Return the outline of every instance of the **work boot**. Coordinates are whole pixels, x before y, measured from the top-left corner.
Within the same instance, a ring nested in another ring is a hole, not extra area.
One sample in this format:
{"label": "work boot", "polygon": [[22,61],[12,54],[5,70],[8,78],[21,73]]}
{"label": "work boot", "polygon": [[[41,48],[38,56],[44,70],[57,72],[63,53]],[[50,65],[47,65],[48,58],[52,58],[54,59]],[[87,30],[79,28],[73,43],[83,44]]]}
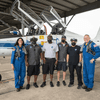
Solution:
{"label": "work boot", "polygon": [[17,88],[16,91],[19,92],[20,90],[20,88]]}
{"label": "work boot", "polygon": [[36,82],[32,84],[34,85],[32,86],[35,86],[35,88],[38,88],[38,86]]}
{"label": "work boot", "polygon": [[87,86],[84,86],[81,88],[86,89],[87,89]]}
{"label": "work boot", "polygon": [[66,86],[66,82],[64,81],[62,81],[63,85]]}
{"label": "work boot", "polygon": [[93,89],[92,88],[88,88],[84,91],[89,92]]}
{"label": "work boot", "polygon": [[30,88],[30,84],[27,84],[26,89],[28,90]]}
{"label": "work boot", "polygon": [[71,84],[69,83],[68,87],[71,87],[75,85],[73,84]]}
{"label": "work boot", "polygon": [[24,89],[24,87],[22,86],[20,86],[20,89]]}
{"label": "work boot", "polygon": [[53,82],[51,80],[50,85],[52,87],[54,87]]}
{"label": "work boot", "polygon": [[81,89],[82,87],[83,86],[78,85],[77,89]]}
{"label": "work boot", "polygon": [[43,82],[40,87],[42,87],[46,86],[46,82]]}
{"label": "work boot", "polygon": [[60,83],[61,82],[57,81],[57,85],[59,88],[60,84]]}

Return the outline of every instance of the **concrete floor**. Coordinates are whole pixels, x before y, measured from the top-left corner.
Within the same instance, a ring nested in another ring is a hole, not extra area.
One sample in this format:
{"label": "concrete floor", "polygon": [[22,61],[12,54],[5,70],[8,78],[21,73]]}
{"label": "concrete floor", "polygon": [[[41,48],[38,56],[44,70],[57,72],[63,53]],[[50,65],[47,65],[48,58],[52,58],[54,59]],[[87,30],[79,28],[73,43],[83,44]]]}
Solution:
{"label": "concrete floor", "polygon": [[[43,88],[40,87],[38,88],[33,87],[33,79],[34,79],[32,75],[31,82],[31,88],[28,90],[24,89],[19,92],[16,92],[14,86],[14,82],[13,77],[14,79],[14,74],[12,70],[11,69],[10,60],[10,56],[9,56],[4,59],[5,58],[0,57],[0,74],[2,74],[2,78],[3,77],[1,82],[0,83],[0,100],[90,100],[88,99],[93,100],[100,100],[100,60],[99,58],[96,62],[95,78],[95,82],[93,90],[90,92],[84,92],[86,91],[82,89],[78,90],[77,87],[77,82],[76,71],[75,74],[75,81],[74,86],[69,88],[68,86],[69,80],[69,72],[67,69],[66,80],[67,86],[63,86],[62,81],[62,73],[61,71],[61,76],[60,80],[61,82],[61,86],[59,87],[56,86],[57,78],[57,71],[55,71],[54,75],[54,79],[53,81],[55,86],[52,88],[50,87],[49,82],[50,82],[49,75],[47,77],[47,86]],[[41,72],[38,78],[38,82],[37,82],[39,86],[41,85],[42,81],[42,74]],[[25,82],[24,87],[25,87],[27,83],[26,79],[25,77]]]}

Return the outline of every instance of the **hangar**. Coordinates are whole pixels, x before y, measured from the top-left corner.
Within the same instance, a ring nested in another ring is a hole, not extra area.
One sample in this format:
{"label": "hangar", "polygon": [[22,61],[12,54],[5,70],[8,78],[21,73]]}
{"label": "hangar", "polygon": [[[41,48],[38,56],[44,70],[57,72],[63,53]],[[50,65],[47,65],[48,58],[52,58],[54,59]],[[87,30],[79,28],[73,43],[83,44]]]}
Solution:
{"label": "hangar", "polygon": [[[49,6],[53,6],[54,8],[62,18],[63,16],[64,18],[68,16],[73,15],[87,11],[95,9],[100,7],[100,0],[19,0],[25,4],[35,12],[36,14],[40,16],[40,14],[45,8]],[[19,29],[22,28],[22,26],[20,22],[13,17],[10,13],[11,8],[13,3],[15,0],[0,0],[0,31],[4,29],[9,28],[11,26],[17,26],[15,27]],[[65,22],[66,24],[66,19]]]}

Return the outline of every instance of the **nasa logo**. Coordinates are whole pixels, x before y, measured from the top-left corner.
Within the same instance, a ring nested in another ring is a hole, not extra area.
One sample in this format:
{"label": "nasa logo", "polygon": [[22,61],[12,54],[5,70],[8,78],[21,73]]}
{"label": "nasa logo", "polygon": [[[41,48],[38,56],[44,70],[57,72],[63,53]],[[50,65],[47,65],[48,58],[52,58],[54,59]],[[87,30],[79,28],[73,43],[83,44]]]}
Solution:
{"label": "nasa logo", "polygon": [[61,45],[58,46],[61,47]]}
{"label": "nasa logo", "polygon": [[50,47],[53,48],[53,46]]}
{"label": "nasa logo", "polygon": [[77,49],[74,50],[77,51]]}
{"label": "nasa logo", "polygon": [[32,46],[29,47],[32,48]]}

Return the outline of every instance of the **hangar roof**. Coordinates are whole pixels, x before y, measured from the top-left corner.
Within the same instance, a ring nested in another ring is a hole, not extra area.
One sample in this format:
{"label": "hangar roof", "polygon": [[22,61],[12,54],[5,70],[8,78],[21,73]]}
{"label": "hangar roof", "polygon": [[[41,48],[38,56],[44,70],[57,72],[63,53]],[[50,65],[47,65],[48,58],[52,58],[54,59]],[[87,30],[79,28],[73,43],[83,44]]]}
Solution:
{"label": "hangar roof", "polygon": [[[27,7],[29,7],[36,12],[36,14],[40,15],[40,14],[45,8],[49,6],[53,6],[54,8],[58,13],[61,17],[65,17],[76,14],[87,11],[95,9],[100,7],[100,0],[19,0],[21,1],[27,5],[29,6]],[[0,20],[3,20],[1,21],[0,22],[0,30],[2,30],[8,27],[9,26],[16,26],[17,28],[21,28],[21,23],[18,21],[13,19],[16,19],[10,15],[10,10],[12,5],[15,0],[0,0]],[[3,25],[2,21],[6,22],[5,23],[5,25]]]}

